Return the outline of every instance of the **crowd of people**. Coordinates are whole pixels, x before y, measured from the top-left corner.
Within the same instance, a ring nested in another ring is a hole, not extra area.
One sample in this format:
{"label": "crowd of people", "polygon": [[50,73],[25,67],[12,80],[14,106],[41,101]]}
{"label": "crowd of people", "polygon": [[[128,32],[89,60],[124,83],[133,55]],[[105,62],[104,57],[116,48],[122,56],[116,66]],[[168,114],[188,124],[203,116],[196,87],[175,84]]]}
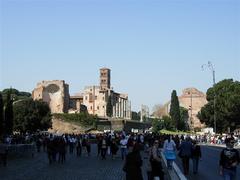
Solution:
{"label": "crowd of people", "polygon": [[189,172],[189,161],[192,160],[194,174],[198,174],[198,166],[202,156],[200,143],[222,144],[226,144],[227,147],[222,150],[219,163],[220,169],[220,174],[222,174],[225,179],[237,176],[236,175],[236,166],[239,164],[240,160],[238,151],[233,146],[239,142],[239,138],[233,135],[228,135],[224,136],[220,135],[216,136],[204,135],[174,135],[176,136],[168,135],[163,135],[151,133],[140,134],[132,133],[126,134],[124,131],[117,133],[110,132],[95,135],[91,134],[67,134],[57,135],[46,133],[41,133],[31,134],[27,133],[24,135],[21,134],[4,137],[3,143],[8,144],[18,144],[31,143],[35,145],[38,152],[42,151],[47,153],[49,164],[57,162],[63,164],[66,160],[66,154],[76,154],[76,158],[84,155],[91,156],[91,147],[94,142],[97,146],[97,157],[102,160],[106,160],[108,157],[114,160],[119,152],[121,158],[124,162],[123,170],[126,172],[126,179],[137,180],[143,179],[141,167],[143,163],[140,151],[149,152],[149,161],[150,167],[148,171],[148,175],[149,179],[164,179],[163,161],[161,153],[163,154],[167,162],[167,168],[171,171],[173,167],[173,162],[178,156],[182,161],[183,173],[188,176]]}

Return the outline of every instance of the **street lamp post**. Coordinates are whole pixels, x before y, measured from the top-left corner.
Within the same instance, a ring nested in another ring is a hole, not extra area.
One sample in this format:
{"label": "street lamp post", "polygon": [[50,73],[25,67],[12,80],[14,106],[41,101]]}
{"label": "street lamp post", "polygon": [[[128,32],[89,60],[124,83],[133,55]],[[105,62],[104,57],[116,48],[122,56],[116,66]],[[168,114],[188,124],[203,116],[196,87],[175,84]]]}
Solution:
{"label": "street lamp post", "polygon": [[189,108],[190,112],[190,126],[189,124],[190,129],[193,129],[193,123],[192,110],[193,109],[192,106],[193,106],[192,103],[192,91],[191,89],[190,100],[190,104]]}
{"label": "street lamp post", "polygon": [[216,105],[216,93],[214,87],[216,83],[215,82],[215,71],[213,66],[211,62],[209,60],[207,66],[206,64],[202,65],[202,66],[203,71],[205,66],[206,66],[210,69],[208,70],[211,70],[213,78],[213,83],[214,97],[214,103],[213,101],[214,105],[213,103],[214,108],[213,106],[214,112],[214,132],[216,133],[217,132],[216,125],[216,107],[215,109]]}

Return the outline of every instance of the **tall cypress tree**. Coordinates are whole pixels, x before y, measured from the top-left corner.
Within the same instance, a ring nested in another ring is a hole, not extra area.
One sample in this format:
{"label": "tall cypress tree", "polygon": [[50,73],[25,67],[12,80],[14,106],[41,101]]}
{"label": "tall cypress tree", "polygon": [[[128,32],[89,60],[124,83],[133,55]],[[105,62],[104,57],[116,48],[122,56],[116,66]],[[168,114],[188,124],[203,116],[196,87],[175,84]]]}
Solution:
{"label": "tall cypress tree", "polygon": [[113,108],[112,103],[111,96],[112,95],[108,96],[107,106],[106,109],[106,113],[108,117],[112,117],[113,112]]}
{"label": "tall cypress tree", "polygon": [[11,97],[11,92],[10,90],[7,94],[6,104],[5,109],[5,116],[4,121],[5,119],[5,133],[9,135],[10,134],[12,134],[13,130],[13,101]]}
{"label": "tall cypress tree", "polygon": [[2,94],[0,91],[0,139],[3,134],[3,128],[4,130],[3,125],[4,121],[3,116],[4,118],[3,113],[3,101]]}
{"label": "tall cypress tree", "polygon": [[175,125],[176,129],[180,129],[181,124],[180,123],[180,110],[178,97],[176,91],[177,90],[173,90],[171,96],[170,114],[171,117]]}

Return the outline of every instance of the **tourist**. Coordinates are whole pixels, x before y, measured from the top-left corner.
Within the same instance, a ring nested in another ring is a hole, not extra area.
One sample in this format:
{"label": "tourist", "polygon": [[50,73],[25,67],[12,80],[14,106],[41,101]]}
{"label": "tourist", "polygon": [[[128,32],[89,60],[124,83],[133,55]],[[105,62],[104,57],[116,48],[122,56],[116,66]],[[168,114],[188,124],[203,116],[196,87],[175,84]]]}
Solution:
{"label": "tourist", "polygon": [[225,140],[226,146],[221,152],[220,157],[220,163],[219,161],[220,167],[220,175],[222,175],[224,180],[235,180],[237,172],[237,166],[240,162],[240,158],[238,150],[234,148],[234,144],[235,142],[234,138],[230,137]]}
{"label": "tourist", "polygon": [[107,145],[106,135],[105,134],[101,141],[101,154],[102,160],[105,160],[106,159]]}
{"label": "tourist", "polygon": [[186,175],[190,174],[189,173],[189,160],[192,154],[192,145],[191,138],[188,136],[185,141],[182,136],[182,141],[179,148],[179,155],[182,159],[183,168],[185,176]]}
{"label": "tourist", "polygon": [[153,145],[151,149],[150,150],[150,160],[149,158],[150,162],[152,171],[151,173],[151,177],[150,178],[163,180],[164,179],[164,175],[162,166],[161,161],[161,157],[159,147],[159,141],[157,140],[155,140]]}
{"label": "tourist", "polygon": [[163,150],[165,157],[167,161],[167,165],[168,169],[172,169],[172,164],[173,162],[176,158],[176,152],[175,154],[176,149],[176,145],[174,141],[172,139],[170,135],[168,135],[166,140],[164,141]]}
{"label": "tourist", "polygon": [[201,153],[201,149],[199,145],[198,145],[196,140],[193,141],[192,154],[193,169],[193,173],[196,174],[198,173],[198,169],[199,159],[200,159],[202,155]]}
{"label": "tourist", "polygon": [[122,160],[124,160],[127,154],[127,147],[128,139],[123,135],[122,134],[122,139],[120,140],[121,154]]}
{"label": "tourist", "polygon": [[126,157],[125,163],[123,169],[126,173],[126,180],[143,180],[142,172],[141,169],[142,163],[142,159],[140,153],[140,145],[138,143],[134,143],[136,144],[133,146],[132,152],[128,153],[128,155]]}

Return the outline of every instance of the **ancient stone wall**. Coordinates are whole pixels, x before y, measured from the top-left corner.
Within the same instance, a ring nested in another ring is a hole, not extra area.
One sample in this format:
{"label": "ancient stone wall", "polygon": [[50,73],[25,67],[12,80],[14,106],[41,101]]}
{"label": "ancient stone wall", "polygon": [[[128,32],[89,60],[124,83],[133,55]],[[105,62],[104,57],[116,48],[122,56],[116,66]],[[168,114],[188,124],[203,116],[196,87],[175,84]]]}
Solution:
{"label": "ancient stone wall", "polygon": [[69,104],[69,94],[68,85],[64,83],[66,82],[63,80],[55,80],[51,81],[43,81],[37,84],[37,87],[33,90],[32,95],[33,99],[36,100],[41,100],[48,103],[52,113],[61,113],[68,112]]}
{"label": "ancient stone wall", "polygon": [[198,112],[200,111],[203,106],[207,103],[206,96],[203,92],[200,91],[195,88],[188,88],[184,89],[182,94],[183,95],[179,96],[179,102],[180,106],[184,107],[184,108],[188,109],[189,118],[189,122],[188,123],[191,128],[202,128],[203,126],[200,121],[197,117]]}

